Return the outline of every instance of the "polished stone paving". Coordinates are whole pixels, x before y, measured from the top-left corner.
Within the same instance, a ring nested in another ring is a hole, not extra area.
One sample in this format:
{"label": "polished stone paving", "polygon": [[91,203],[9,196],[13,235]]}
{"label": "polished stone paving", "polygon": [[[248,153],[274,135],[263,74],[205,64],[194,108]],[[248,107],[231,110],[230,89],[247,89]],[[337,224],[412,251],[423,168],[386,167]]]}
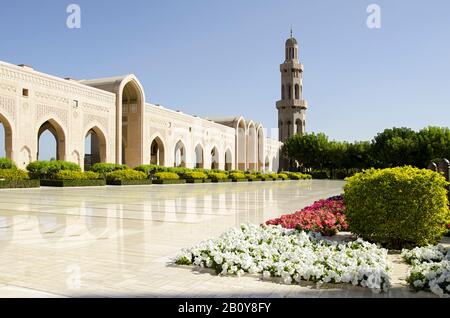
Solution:
{"label": "polished stone paving", "polygon": [[218,277],[207,272],[201,273],[190,268],[171,265],[171,261],[181,248],[192,246],[202,240],[218,236],[230,228],[249,222],[259,224],[268,219],[296,211],[318,199],[342,193],[343,181],[285,181],[281,182],[270,182],[211,184],[77,188],[68,189],[46,188],[27,190],[0,190],[0,297],[204,297],[392,297],[431,296],[427,293],[411,293],[404,283],[397,283],[389,294],[376,295],[363,288],[348,286],[328,286],[318,289],[307,283],[300,285],[286,285],[264,281],[255,276],[235,277]]}

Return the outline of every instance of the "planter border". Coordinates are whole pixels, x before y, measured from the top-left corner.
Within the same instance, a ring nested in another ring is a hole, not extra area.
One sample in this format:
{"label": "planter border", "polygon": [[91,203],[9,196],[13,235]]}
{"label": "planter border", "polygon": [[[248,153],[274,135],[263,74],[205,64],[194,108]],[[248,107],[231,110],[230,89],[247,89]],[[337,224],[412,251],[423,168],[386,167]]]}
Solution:
{"label": "planter border", "polygon": [[40,186],[40,181],[36,179],[30,179],[28,180],[0,180],[0,189],[14,189],[33,188],[39,188]]}
{"label": "planter border", "polygon": [[40,185],[42,186],[55,187],[82,187],[101,186],[105,186],[107,182],[103,179],[93,180],[57,180],[41,179],[40,181]]}
{"label": "planter border", "polygon": [[153,184],[159,184],[157,185],[168,184],[185,184],[186,182],[186,180],[182,179],[179,179],[175,180],[153,180]]}
{"label": "planter border", "polygon": [[145,179],[141,180],[111,180],[107,181],[107,185],[120,186],[142,185],[149,185],[153,184],[153,181],[150,179]]}

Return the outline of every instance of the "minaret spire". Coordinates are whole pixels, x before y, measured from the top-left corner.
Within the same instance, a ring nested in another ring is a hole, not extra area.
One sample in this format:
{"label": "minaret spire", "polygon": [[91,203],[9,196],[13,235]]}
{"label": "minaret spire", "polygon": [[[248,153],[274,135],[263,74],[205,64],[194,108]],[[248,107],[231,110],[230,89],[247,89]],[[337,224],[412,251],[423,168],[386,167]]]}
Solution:
{"label": "minaret spire", "polygon": [[291,24],[290,33],[290,38],[293,38],[293,29]]}

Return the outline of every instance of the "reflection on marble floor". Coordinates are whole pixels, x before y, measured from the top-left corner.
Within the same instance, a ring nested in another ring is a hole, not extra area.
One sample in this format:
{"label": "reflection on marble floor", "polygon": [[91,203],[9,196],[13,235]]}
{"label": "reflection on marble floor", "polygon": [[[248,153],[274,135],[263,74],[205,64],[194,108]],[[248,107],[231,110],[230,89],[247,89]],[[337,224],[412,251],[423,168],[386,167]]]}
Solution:
{"label": "reflection on marble floor", "polygon": [[259,223],[285,213],[291,213],[321,198],[341,193],[343,182],[335,181],[288,181],[284,182],[263,182],[240,184],[222,184],[112,187],[65,189],[45,188],[29,190],[0,190],[0,297],[25,291],[27,296],[34,291],[37,297],[52,295],[59,296],[173,296],[199,295],[276,296],[277,291],[286,296],[307,296],[318,291],[298,286],[284,286],[251,278],[220,278],[207,274],[197,274],[185,268],[168,266],[169,261],[181,248],[193,245],[204,239],[215,237],[230,228],[246,222]]}

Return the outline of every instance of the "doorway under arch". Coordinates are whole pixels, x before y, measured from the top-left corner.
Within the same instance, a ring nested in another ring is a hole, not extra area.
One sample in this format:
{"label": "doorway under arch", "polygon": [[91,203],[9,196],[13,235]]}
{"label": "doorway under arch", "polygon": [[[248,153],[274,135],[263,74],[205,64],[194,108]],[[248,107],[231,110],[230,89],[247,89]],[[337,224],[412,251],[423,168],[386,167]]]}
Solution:
{"label": "doorway under arch", "polygon": [[239,122],[237,126],[237,143],[236,148],[237,168],[239,170],[245,170],[246,168],[246,124],[244,119],[242,118]]}
{"label": "doorway under arch", "polygon": [[164,145],[162,141],[159,137],[155,137],[152,142],[151,145],[151,158],[150,163],[154,165],[165,166]]}
{"label": "doorway under arch", "polygon": [[195,149],[195,168],[204,168],[204,157],[202,145],[198,144]]}
{"label": "doorway under arch", "polygon": [[186,167],[186,150],[184,145],[182,141],[178,141],[174,149],[174,167]]}
{"label": "doorway under arch", "polygon": [[226,153],[225,154],[225,170],[227,171],[231,171],[232,169],[232,154],[230,150],[231,149],[227,149]]}
{"label": "doorway under arch", "polygon": [[37,160],[65,160],[65,134],[62,128],[54,119],[50,119],[42,124],[39,129],[37,134],[38,139]]}
{"label": "doorway under arch", "polygon": [[213,147],[211,151],[211,169],[219,169],[219,159],[220,161],[219,153],[217,147]]}
{"label": "doorway under arch", "polygon": [[9,122],[4,116],[0,114],[0,157],[4,157],[12,159],[12,131],[11,126]]}
{"label": "doorway under arch", "polygon": [[85,147],[84,166],[84,170],[87,171],[96,163],[106,162],[106,138],[102,131],[97,127],[92,127],[87,133],[85,137]]}

